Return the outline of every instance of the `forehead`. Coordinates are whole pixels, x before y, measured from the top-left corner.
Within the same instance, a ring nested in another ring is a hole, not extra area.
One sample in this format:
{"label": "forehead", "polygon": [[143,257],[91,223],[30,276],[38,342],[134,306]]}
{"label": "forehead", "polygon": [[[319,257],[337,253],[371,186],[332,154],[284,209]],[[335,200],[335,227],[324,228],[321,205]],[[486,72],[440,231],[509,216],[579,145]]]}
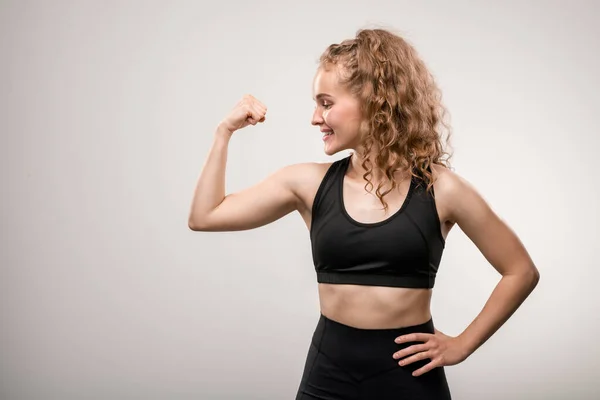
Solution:
{"label": "forehead", "polygon": [[328,94],[334,96],[340,96],[346,94],[346,90],[339,84],[338,70],[336,66],[325,68],[319,68],[316,73],[313,82],[313,99],[317,99],[323,95]]}

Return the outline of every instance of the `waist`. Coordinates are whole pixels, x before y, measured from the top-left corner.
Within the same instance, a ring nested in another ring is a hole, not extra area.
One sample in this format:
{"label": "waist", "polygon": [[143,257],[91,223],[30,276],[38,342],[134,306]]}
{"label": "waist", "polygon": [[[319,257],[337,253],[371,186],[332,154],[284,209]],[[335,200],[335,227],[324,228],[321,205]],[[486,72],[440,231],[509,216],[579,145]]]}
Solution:
{"label": "waist", "polygon": [[324,316],[349,326],[365,329],[384,329],[418,325],[427,322],[432,318],[430,308],[432,289],[423,289],[344,284],[337,284],[319,283],[318,287],[321,312]]}

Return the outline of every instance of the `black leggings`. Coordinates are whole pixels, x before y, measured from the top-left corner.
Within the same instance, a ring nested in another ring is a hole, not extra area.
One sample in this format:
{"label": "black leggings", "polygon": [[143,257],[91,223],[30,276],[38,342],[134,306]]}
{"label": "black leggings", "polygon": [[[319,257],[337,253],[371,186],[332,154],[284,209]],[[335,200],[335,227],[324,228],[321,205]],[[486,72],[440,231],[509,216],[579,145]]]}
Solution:
{"label": "black leggings", "polygon": [[434,333],[434,326],[432,320],[420,325],[393,329],[361,329],[345,325],[330,319],[321,314],[310,345],[296,400],[431,400],[449,400],[451,397],[443,367],[438,367],[418,377],[413,377],[412,372],[428,363],[429,359],[415,362],[403,367],[392,357],[395,352],[415,343],[395,344],[394,339],[403,334],[414,332]]}

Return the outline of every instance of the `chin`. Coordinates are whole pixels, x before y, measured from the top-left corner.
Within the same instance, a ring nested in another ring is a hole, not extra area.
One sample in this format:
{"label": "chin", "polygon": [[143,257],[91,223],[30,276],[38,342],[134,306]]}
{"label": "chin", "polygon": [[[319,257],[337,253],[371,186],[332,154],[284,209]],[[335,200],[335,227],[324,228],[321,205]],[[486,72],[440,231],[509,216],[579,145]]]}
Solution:
{"label": "chin", "polygon": [[329,156],[331,156],[341,151],[334,146],[326,146],[324,150],[324,153]]}
{"label": "chin", "polygon": [[348,143],[339,141],[340,137],[336,137],[331,140],[330,139],[329,143],[324,143],[324,153],[329,156],[331,156],[336,154],[342,151],[351,149],[352,148],[348,146]]}
{"label": "chin", "polygon": [[324,153],[329,156],[332,156],[346,149],[344,148],[340,148],[336,146],[329,146],[331,147],[327,147],[324,149]]}

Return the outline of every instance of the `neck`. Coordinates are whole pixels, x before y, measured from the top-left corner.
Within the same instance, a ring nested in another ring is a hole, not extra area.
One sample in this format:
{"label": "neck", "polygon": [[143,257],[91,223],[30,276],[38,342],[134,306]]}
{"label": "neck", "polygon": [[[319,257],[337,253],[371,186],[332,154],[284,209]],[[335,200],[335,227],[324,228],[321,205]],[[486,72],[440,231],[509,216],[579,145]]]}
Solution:
{"label": "neck", "polygon": [[[360,156],[355,150],[351,156],[350,163],[348,170],[348,174],[355,178],[362,180],[364,175],[367,171],[362,165],[365,159],[365,158]],[[373,182],[381,182],[387,179],[383,171],[380,171],[375,165],[373,161],[376,157],[375,153],[370,154],[371,166],[372,169],[370,179]],[[399,181],[408,176],[408,169],[398,166],[394,174],[398,182]],[[391,166],[395,160],[393,160],[387,165]]]}

